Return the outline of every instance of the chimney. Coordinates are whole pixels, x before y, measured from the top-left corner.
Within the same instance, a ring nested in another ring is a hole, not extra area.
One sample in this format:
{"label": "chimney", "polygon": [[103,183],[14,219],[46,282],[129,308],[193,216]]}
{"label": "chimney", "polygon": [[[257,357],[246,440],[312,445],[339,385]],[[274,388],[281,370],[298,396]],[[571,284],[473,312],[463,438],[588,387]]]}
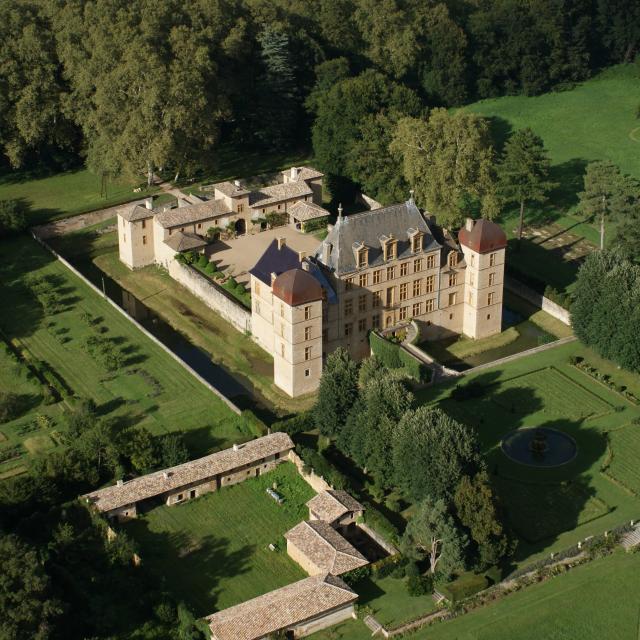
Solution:
{"label": "chimney", "polygon": [[163,474],[163,478],[165,481],[169,479],[169,475],[168,472],[164,471]]}
{"label": "chimney", "polygon": [[118,479],[117,481],[117,485],[118,487],[122,487],[124,483],[123,479]]}
{"label": "chimney", "polygon": [[241,187],[241,185],[240,180],[236,180],[238,179],[234,180],[234,186],[237,188],[235,189],[240,189]]}
{"label": "chimney", "polygon": [[238,444],[234,443],[233,446],[233,451],[238,452],[240,448]]}
{"label": "chimney", "polygon": [[146,209],[151,210],[153,209],[153,197],[147,197],[145,200],[145,205]]}
{"label": "chimney", "polygon": [[304,260],[303,262],[302,260],[302,265],[301,265],[303,270],[308,272],[310,270],[310,266],[308,262],[309,261]]}
{"label": "chimney", "polygon": [[322,263],[328,266],[329,259],[331,255],[332,249],[332,244],[329,242],[325,241],[322,245]]}
{"label": "chimney", "polygon": [[343,208],[341,203],[340,202],[338,209],[338,221],[342,220],[343,214]]}
{"label": "chimney", "polygon": [[271,272],[271,284],[272,286],[274,282],[277,277],[277,274],[275,272]]}
{"label": "chimney", "polygon": [[413,205],[415,204],[414,195],[414,189],[412,189],[411,188],[410,193],[409,203]]}
{"label": "chimney", "polygon": [[298,261],[302,263],[304,259],[306,256],[306,252],[304,251],[298,251]]}
{"label": "chimney", "polygon": [[472,218],[466,218],[465,223],[465,227],[466,231],[472,231],[474,224],[474,222]]}
{"label": "chimney", "polygon": [[291,167],[290,172],[290,179],[293,181],[297,181],[298,177],[298,168],[296,167]]}
{"label": "chimney", "polygon": [[277,242],[278,250],[282,250],[285,246],[286,248],[286,238],[284,237],[279,237],[278,239],[277,237]]}

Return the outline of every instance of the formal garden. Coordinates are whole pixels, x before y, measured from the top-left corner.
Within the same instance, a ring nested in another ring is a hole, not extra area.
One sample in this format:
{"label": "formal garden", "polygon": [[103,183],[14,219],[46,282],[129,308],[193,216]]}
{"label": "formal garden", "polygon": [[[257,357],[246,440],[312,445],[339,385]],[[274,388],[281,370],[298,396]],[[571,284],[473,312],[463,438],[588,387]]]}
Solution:
{"label": "formal garden", "polygon": [[[309,518],[305,503],[316,494],[301,477],[292,463],[286,463],[257,478],[251,478],[237,485],[229,486],[179,505],[157,507],[124,525],[124,530],[137,543],[142,561],[158,582],[178,599],[185,601],[198,616],[207,615],[307,577],[307,573],[288,556],[283,535],[302,520]],[[273,487],[284,500],[280,505],[265,491]]]}

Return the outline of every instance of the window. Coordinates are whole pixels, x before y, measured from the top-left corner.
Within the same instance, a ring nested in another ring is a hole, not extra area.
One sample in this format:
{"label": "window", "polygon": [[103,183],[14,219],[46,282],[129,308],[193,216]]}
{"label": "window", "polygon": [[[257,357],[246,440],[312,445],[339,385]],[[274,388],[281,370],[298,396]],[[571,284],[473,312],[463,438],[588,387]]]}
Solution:
{"label": "window", "polygon": [[422,250],[422,246],[423,242],[422,239],[422,235],[421,233],[417,233],[411,238],[412,248],[412,253],[416,253]]}
{"label": "window", "polygon": [[260,305],[259,301],[256,301],[255,304],[255,310],[257,314],[260,314]]}
{"label": "window", "polygon": [[391,327],[393,323],[393,315],[387,315],[385,319],[385,327]]}
{"label": "window", "polygon": [[360,274],[359,279],[359,286],[362,287],[366,287],[368,283],[368,275],[366,274]]}
{"label": "window", "polygon": [[366,318],[361,318],[358,323],[358,329],[360,333],[365,333],[367,329],[367,323]]}
{"label": "window", "polygon": [[427,269],[434,268],[436,265],[435,259],[436,259],[435,253],[431,255],[427,256],[427,261],[426,265]]}
{"label": "window", "polygon": [[260,285],[259,281],[255,280],[254,290],[256,294],[256,295],[260,295]]}
{"label": "window", "polygon": [[305,306],[304,309],[304,319],[307,320],[311,319],[311,306]]}
{"label": "window", "polygon": [[470,265],[473,267],[475,264],[475,254],[472,253],[470,256]]}
{"label": "window", "polygon": [[[126,243],[126,234],[123,234],[123,242]],[[171,231],[170,229],[169,235],[171,235]]]}
{"label": "window", "polygon": [[452,320],[453,320],[454,314],[452,313],[449,314],[449,319]]}
{"label": "window", "polygon": [[487,314],[487,320],[490,320],[491,318],[491,314]]}
{"label": "window", "polygon": [[425,292],[427,293],[431,293],[434,291],[435,281],[435,276],[431,275],[432,276],[428,276],[425,280]]}
{"label": "window", "polygon": [[265,214],[266,212],[266,208],[263,208],[262,210],[262,214]]}
{"label": "window", "polygon": [[305,377],[310,377],[311,373],[311,370],[309,369],[305,369],[304,374]]}
{"label": "window", "polygon": [[401,263],[400,268],[400,276],[406,276],[408,272],[408,262],[403,262],[405,263]]}
{"label": "window", "polygon": [[182,232],[184,232],[185,228],[183,227],[181,227],[180,230]]}
{"label": "window", "polygon": [[182,501],[183,499],[183,494],[181,493],[177,495],[177,501]]}
{"label": "window", "polygon": [[421,279],[417,279],[413,281],[413,297],[416,297],[421,295]]}
{"label": "window", "polygon": [[457,273],[453,273],[448,275],[448,285],[449,287],[456,286],[457,282]]}
{"label": "window", "polygon": [[305,341],[307,341],[311,339],[311,327],[307,326],[304,330],[304,337]]}
{"label": "window", "polygon": [[345,291],[348,291],[352,289],[354,282],[354,278],[352,277],[348,277],[350,278],[346,278],[345,283]]}
{"label": "window", "polygon": [[197,228],[200,229],[202,228],[202,223],[198,223]]}
{"label": "window", "polygon": [[425,303],[425,312],[428,313],[434,311],[435,306],[434,301],[434,299],[428,299]]}
{"label": "window", "polygon": [[421,310],[422,304],[420,303],[414,303],[413,305],[412,312],[412,316],[415,317],[421,315]]}
{"label": "window", "polygon": [[277,206],[277,210],[280,211],[281,209],[281,204],[278,204]]}
{"label": "window", "polygon": [[408,284],[403,282],[400,286],[400,300],[402,301],[407,299],[408,295]]}
{"label": "window", "polygon": [[285,348],[284,343],[281,343],[281,357],[284,357],[285,355]]}
{"label": "window", "polygon": [[423,266],[423,260],[421,259],[416,259],[413,264],[414,265],[413,267],[414,273],[419,272],[422,270]]}
{"label": "window", "polygon": [[214,225],[217,226],[219,225],[219,220],[217,219],[214,220]]}
{"label": "window", "polygon": [[[284,306],[281,302],[280,307],[280,315],[282,319],[284,316]],[[305,310],[305,319],[309,319],[306,316],[306,307]]]}
{"label": "window", "polygon": [[145,245],[147,244],[147,237],[148,236],[144,235],[142,237],[142,244]]}
{"label": "window", "polygon": [[280,325],[280,334],[284,339],[284,325],[282,322]]}
{"label": "window", "polygon": [[304,356],[305,361],[307,361],[311,359],[311,352],[312,348],[310,347],[305,347]]}
{"label": "window", "polygon": [[368,250],[366,248],[362,248],[357,251],[358,266],[359,268],[363,268],[367,266],[368,264]]}
{"label": "window", "polygon": [[237,211],[238,213],[242,213],[244,210],[244,204],[239,203],[237,206]]}
{"label": "window", "polygon": [[449,306],[455,305],[457,301],[457,294],[455,293],[450,293],[448,297],[448,302]]}
{"label": "window", "polygon": [[384,261],[390,260],[396,258],[397,252],[397,244],[396,240],[391,239],[384,243]]}
{"label": "window", "polygon": [[386,275],[386,279],[389,280],[393,280],[395,277],[395,267],[388,267],[387,270]]}
{"label": "window", "polygon": [[494,303],[494,294],[493,292],[489,292],[487,298],[487,304],[490,305]]}
{"label": "window", "polygon": [[146,227],[146,220],[142,220],[142,229],[145,229]]}
{"label": "window", "polygon": [[495,273],[493,272],[491,273],[489,273],[489,277],[488,282],[489,286],[491,286],[495,284]]}
{"label": "window", "polygon": [[382,299],[381,292],[377,291],[373,293],[373,297],[372,304],[373,308],[377,308],[381,306]]}
{"label": "window", "polygon": [[366,311],[367,307],[367,298],[366,294],[364,294],[359,296],[359,302],[358,307],[360,312],[362,312]]}
{"label": "window", "polygon": [[394,287],[388,287],[386,291],[386,306],[390,306],[394,304]]}
{"label": "window", "polygon": [[352,299],[348,299],[346,300],[345,301],[345,315],[351,315],[353,312],[353,301]]}
{"label": "window", "polygon": [[353,331],[353,324],[351,323],[346,323],[344,326],[344,335],[348,337],[348,336],[352,335]]}
{"label": "window", "polygon": [[381,315],[377,314],[372,317],[372,328],[375,329],[379,329],[380,327],[380,316]]}
{"label": "window", "polygon": [[469,292],[468,295],[468,304],[472,304],[473,300],[472,292]]}
{"label": "window", "polygon": [[469,274],[469,284],[472,286],[474,286],[475,279],[474,274],[474,272],[470,271]]}
{"label": "window", "polygon": [[491,253],[489,259],[489,266],[495,266],[496,262],[496,253]]}
{"label": "window", "polygon": [[400,308],[399,313],[399,319],[401,320],[405,320],[407,317],[407,308],[408,307],[404,306]]}
{"label": "window", "polygon": [[377,270],[373,272],[373,284],[379,284],[381,280],[381,270]]}
{"label": "window", "polygon": [[448,262],[449,266],[456,266],[458,263],[458,256],[457,252],[453,251],[450,251],[448,257]]}

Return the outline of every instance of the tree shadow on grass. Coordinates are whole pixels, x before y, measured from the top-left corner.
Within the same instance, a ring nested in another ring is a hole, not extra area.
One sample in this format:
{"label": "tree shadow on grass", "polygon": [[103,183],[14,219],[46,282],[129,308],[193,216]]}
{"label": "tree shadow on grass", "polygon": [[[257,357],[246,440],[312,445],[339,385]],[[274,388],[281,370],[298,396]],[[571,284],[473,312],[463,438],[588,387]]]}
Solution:
{"label": "tree shadow on grass", "polygon": [[578,204],[578,193],[584,190],[584,184],[583,179],[588,161],[581,158],[574,158],[563,163],[551,166],[550,177],[553,182],[557,183],[557,187],[550,193],[550,200],[556,208],[567,210]]}
{"label": "tree shadow on grass", "polygon": [[489,128],[491,137],[494,143],[494,147],[497,153],[501,154],[506,142],[513,132],[513,125],[507,120],[498,116],[490,116],[485,118],[489,121]]}
{"label": "tree shadow on grass", "polygon": [[179,431],[183,434],[185,444],[191,456],[204,456],[211,452],[220,450],[222,446],[226,444],[226,441],[214,435],[215,427],[206,425],[198,428]]}

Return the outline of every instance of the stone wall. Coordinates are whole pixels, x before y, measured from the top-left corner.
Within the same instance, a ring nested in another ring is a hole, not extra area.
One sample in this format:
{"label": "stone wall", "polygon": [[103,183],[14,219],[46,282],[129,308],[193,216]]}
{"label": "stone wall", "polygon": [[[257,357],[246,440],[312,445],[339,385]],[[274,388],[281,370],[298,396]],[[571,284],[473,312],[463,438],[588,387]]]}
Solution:
{"label": "stone wall", "polygon": [[295,464],[301,477],[318,493],[325,491],[332,490],[332,486],[327,482],[325,481],[323,477],[319,476],[312,471],[309,473],[304,472],[304,462],[292,449],[288,455],[289,460]]}
{"label": "stone wall", "polygon": [[553,317],[559,320],[568,326],[571,326],[570,312],[534,290],[520,282],[508,276],[505,279],[505,288],[526,300],[538,308],[543,310]]}
{"label": "stone wall", "polygon": [[169,265],[169,274],[198,298],[241,332],[251,332],[251,313],[219,288],[204,276],[191,268],[172,260]]}

